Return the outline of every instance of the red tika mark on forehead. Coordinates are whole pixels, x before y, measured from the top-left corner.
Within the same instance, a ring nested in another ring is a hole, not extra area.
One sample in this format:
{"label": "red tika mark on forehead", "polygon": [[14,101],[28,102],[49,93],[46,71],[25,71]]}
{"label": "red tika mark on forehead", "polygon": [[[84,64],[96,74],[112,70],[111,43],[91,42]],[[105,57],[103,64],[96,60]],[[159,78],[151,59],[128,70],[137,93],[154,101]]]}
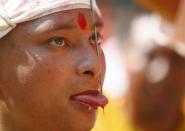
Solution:
{"label": "red tika mark on forehead", "polygon": [[86,30],[87,25],[85,17],[82,13],[79,12],[78,15],[78,23],[80,27],[82,30]]}

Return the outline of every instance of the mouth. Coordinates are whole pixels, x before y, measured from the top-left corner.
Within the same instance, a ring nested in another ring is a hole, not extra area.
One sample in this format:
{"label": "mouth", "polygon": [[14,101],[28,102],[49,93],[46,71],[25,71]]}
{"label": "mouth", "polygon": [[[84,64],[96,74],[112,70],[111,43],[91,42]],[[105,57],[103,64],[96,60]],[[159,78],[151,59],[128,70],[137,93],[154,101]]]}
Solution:
{"label": "mouth", "polygon": [[84,108],[90,111],[93,110],[97,110],[98,108],[99,107],[104,108],[108,103],[108,99],[104,96],[98,91],[84,91],[86,92],[82,92],[71,96],[70,99],[71,100],[83,108]]}

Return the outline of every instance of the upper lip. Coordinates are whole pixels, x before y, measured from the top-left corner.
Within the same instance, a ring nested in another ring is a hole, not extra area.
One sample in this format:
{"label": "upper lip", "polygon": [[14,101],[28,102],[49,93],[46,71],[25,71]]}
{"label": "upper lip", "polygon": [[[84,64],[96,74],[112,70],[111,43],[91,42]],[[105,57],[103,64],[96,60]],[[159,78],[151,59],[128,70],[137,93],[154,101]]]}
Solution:
{"label": "upper lip", "polygon": [[95,108],[100,107],[104,108],[108,103],[108,99],[104,96],[97,90],[90,90],[86,91],[72,95],[71,97],[70,95],[70,99],[73,100],[77,101],[81,103],[83,103],[90,106]]}

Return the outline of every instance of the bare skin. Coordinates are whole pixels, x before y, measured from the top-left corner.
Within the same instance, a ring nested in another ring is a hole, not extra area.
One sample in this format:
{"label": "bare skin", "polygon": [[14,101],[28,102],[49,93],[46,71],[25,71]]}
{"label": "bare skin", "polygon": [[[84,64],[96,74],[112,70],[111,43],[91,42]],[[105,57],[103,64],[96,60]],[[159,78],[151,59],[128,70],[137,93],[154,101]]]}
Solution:
{"label": "bare skin", "polygon": [[[76,9],[63,12],[65,11],[50,15],[31,21],[19,24],[15,29],[2,39],[0,41],[0,94],[1,122],[2,124],[1,131],[89,131],[93,126],[96,119],[97,110],[92,110],[90,111],[84,107],[79,107],[72,103],[70,99],[71,95],[86,91],[99,91],[98,72],[102,74],[102,80],[104,79],[105,69],[105,61],[103,52],[100,49],[100,62],[96,54],[95,43],[93,29],[94,24],[92,21],[91,11],[88,9]],[[86,30],[82,30],[79,26],[78,21],[78,12],[82,12],[86,19],[87,25]],[[102,20],[96,15],[97,32],[101,34],[103,26]]]}

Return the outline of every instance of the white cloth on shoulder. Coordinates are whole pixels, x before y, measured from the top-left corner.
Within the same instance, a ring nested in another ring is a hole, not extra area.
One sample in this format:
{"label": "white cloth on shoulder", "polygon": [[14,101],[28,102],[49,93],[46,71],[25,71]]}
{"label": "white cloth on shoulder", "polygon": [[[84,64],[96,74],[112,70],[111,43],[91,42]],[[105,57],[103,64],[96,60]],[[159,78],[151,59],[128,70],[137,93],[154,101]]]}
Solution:
{"label": "white cloth on shoulder", "polygon": [[[0,0],[0,39],[10,32],[12,29],[16,27],[16,24],[31,20],[54,13],[61,11],[66,10],[81,8],[85,8],[89,9],[91,8],[90,4],[90,0]],[[93,0],[93,8],[99,16],[101,15],[98,7],[95,0]]]}

